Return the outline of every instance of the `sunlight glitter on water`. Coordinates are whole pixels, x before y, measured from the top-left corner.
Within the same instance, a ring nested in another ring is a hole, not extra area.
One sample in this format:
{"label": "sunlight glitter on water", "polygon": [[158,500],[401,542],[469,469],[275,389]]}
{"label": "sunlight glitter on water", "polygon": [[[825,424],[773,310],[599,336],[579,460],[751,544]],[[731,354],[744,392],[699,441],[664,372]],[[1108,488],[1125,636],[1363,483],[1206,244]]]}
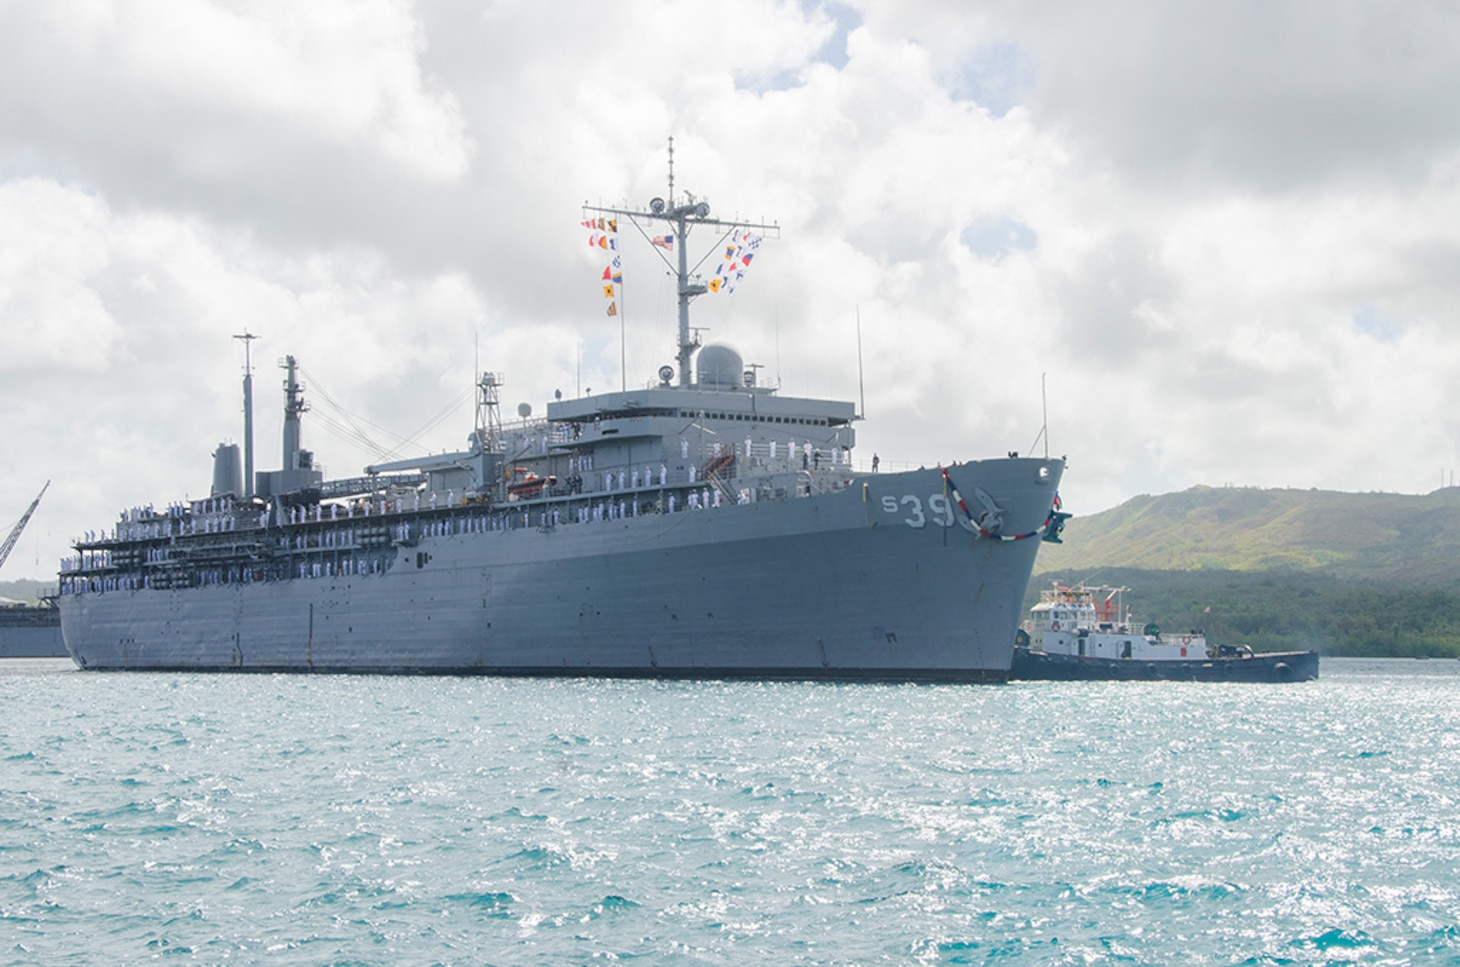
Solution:
{"label": "sunlight glitter on water", "polygon": [[961,687],[92,674],[0,674],[0,695],[15,715],[0,744],[6,812],[0,819],[0,911],[12,962],[142,960],[166,952],[173,961],[560,963],[615,956],[708,963],[1114,963],[1445,963],[1460,957],[1460,706],[1452,676],[1413,664],[1326,663],[1321,681],[1288,686],[1109,683]]}

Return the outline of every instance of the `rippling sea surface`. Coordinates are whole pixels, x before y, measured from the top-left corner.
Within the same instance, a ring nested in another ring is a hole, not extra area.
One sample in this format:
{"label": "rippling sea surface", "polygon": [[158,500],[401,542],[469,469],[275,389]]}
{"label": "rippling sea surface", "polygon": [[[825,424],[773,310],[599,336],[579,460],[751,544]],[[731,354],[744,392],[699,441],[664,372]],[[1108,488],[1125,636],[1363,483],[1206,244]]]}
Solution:
{"label": "rippling sea surface", "polygon": [[1001,686],[914,686],[80,673],[64,662],[11,660],[0,666],[0,963],[566,964],[613,961],[701,964],[1445,964],[1460,963],[1460,662],[1325,660],[1320,681],[1300,684],[1026,683]]}

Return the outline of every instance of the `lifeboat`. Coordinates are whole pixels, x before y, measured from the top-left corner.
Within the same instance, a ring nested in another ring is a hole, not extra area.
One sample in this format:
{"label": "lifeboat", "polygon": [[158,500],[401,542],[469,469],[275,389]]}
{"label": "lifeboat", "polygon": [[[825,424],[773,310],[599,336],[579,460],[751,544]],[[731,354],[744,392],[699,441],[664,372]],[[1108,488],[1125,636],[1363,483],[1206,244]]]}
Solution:
{"label": "lifeboat", "polygon": [[507,489],[509,497],[513,499],[527,499],[536,497],[541,495],[544,488],[555,486],[557,482],[556,476],[543,477],[522,468],[516,468],[513,474],[521,474],[520,478],[509,483]]}

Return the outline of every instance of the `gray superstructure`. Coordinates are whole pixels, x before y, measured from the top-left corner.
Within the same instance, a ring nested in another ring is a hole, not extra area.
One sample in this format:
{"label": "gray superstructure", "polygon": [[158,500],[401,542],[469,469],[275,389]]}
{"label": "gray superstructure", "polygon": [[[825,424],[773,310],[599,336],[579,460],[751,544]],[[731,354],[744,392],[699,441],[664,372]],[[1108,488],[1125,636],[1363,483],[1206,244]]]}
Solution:
{"label": "gray superstructure", "polygon": [[[222,491],[203,501],[127,511],[110,531],[81,538],[60,572],[62,623],[67,649],[82,668],[792,678],[977,681],[1006,679],[1021,603],[1042,535],[1056,535],[1062,516],[1053,509],[1063,460],[1009,457],[894,473],[861,473],[853,467],[855,407],[845,402],[787,397],[760,385],[728,346],[698,346],[688,327],[688,303],[706,289],[690,276],[683,252],[691,229],[735,230],[741,224],[712,220],[703,202],[677,203],[672,192],[645,212],[595,210],[672,224],[679,247],[680,368],[662,367],[658,385],[549,403],[545,418],[503,423],[498,410],[501,377],[480,375],[476,426],[461,452],[368,467],[363,477],[325,482],[299,441],[304,392],[288,359],[283,469],[256,475],[250,496]],[[232,480],[238,455],[219,452],[228,465],[214,480]]]}

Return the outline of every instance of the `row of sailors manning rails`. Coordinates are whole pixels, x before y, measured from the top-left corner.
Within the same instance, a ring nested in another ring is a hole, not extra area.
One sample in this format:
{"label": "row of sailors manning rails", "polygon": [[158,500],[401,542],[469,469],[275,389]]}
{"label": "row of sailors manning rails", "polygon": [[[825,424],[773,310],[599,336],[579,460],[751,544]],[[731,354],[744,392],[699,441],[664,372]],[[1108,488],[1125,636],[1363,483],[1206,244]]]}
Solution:
{"label": "row of sailors manning rails", "polygon": [[[88,544],[153,539],[235,531],[238,520],[234,498],[228,496],[170,504],[165,515],[158,515],[152,505],[125,510],[110,531],[88,529],[81,542]],[[339,519],[342,505],[345,517],[406,513],[406,498],[380,498],[336,504],[286,507],[288,525],[300,524]],[[648,466],[608,471],[603,474],[603,492],[669,485],[670,470],[661,462],[656,473]],[[799,454],[803,469],[819,469],[824,457],[832,465],[850,464],[850,452],[837,446],[823,452],[808,442],[802,448],[793,442],[787,445],[789,459],[794,462]],[[455,506],[455,490],[448,490],[443,498],[435,491],[410,497],[411,512]],[[721,505],[720,491],[707,488],[701,500],[692,491],[685,500],[690,509]],[[568,458],[568,473],[592,470],[592,455]],[[259,511],[258,527],[267,528],[271,515],[278,516],[272,505]],[[685,469],[683,483],[696,484],[699,469],[692,463]],[[753,499],[749,491],[741,490],[737,502],[746,503]],[[777,459],[777,441],[768,444],[769,459]],[[722,456],[722,444],[713,444],[712,459]],[[681,440],[682,457],[688,457],[688,441]]]}
{"label": "row of sailors manning rails", "polygon": [[[421,538],[486,533],[536,525],[546,531],[564,522],[561,509],[550,509],[534,514],[526,510],[508,515],[475,514],[395,524],[393,534],[397,543],[408,544]],[[111,567],[112,552],[104,548],[84,550],[80,556],[62,560],[61,595],[91,591],[132,590],[153,587],[152,577],[132,574],[93,577],[89,580],[65,575]],[[374,555],[337,561],[324,559],[299,562],[297,571],[300,578],[374,574],[389,569],[389,563]],[[302,552],[358,550],[354,528],[310,534],[301,533],[280,538],[280,547]],[[638,517],[640,513],[639,501],[601,501],[575,509],[578,523]],[[664,509],[667,513],[721,506],[721,492],[707,488],[689,492],[681,508],[674,494],[668,494]],[[237,570],[210,569],[198,573],[203,584],[223,584],[250,580],[248,568]],[[145,556],[148,564],[165,564],[171,559],[168,547],[148,548]],[[289,508],[290,523],[305,523],[312,517],[302,508]],[[138,537],[167,536],[166,530],[156,531],[162,522],[136,526],[147,530]],[[315,522],[325,519],[316,504],[312,518]],[[404,513],[403,501],[398,498],[394,501],[396,513]],[[380,514],[389,513],[387,501],[382,499]],[[742,492],[740,503],[749,502],[748,492]],[[328,520],[339,520],[337,513],[330,513]],[[419,494],[414,505],[420,510]]]}
{"label": "row of sailors manning rails", "polygon": [[[157,539],[237,531],[239,516],[234,498],[226,496],[169,505],[165,515],[158,515],[152,505],[125,510],[110,531],[86,531],[81,543],[90,544]],[[394,514],[413,513],[457,505],[455,491],[448,490],[443,498],[436,491],[404,497],[364,499],[338,504],[284,507],[271,505],[258,512],[257,527],[267,528],[271,517],[290,525]],[[669,485],[670,470],[661,462],[656,474],[649,466],[604,472],[603,493]],[[639,516],[641,506],[635,501],[602,501],[577,507],[575,515],[578,523]],[[659,510],[670,513],[721,506],[725,498],[720,489],[707,486],[688,491],[682,503],[670,493]],[[802,448],[793,442],[787,445],[787,458],[794,463],[799,455],[803,469],[819,469],[824,457],[833,466],[851,463],[847,449],[816,450],[809,441]],[[455,521],[456,534],[531,525],[531,519],[525,510],[520,521],[482,516]],[[110,553],[104,549],[87,549],[81,556],[62,559],[62,572],[109,566]],[[568,473],[592,469],[592,455],[569,457]],[[423,536],[446,536],[453,522],[441,521],[428,526]],[[549,526],[563,522],[560,510],[542,511],[538,525]],[[685,470],[683,483],[696,484],[699,469],[692,463]],[[754,501],[754,491],[742,488],[735,496],[738,505]],[[397,539],[409,539],[409,523],[397,526]],[[777,441],[771,441],[766,449],[771,460],[777,459]],[[722,456],[722,444],[713,445],[712,459]],[[688,457],[689,442],[681,439],[681,456]]]}
{"label": "row of sailors manning rails", "polygon": [[[80,556],[62,559],[60,594],[147,589],[153,586],[152,576],[132,574],[83,576],[79,573],[110,568],[113,554],[108,548],[85,549]],[[503,531],[534,525],[533,514],[525,510],[509,515],[476,514],[416,522],[398,522],[394,528],[395,541],[405,544],[420,538]],[[391,563],[374,554],[363,557],[299,561],[298,578],[377,574],[389,569]],[[357,550],[353,528],[281,537],[279,546],[307,553],[311,551]],[[578,523],[640,516],[639,501],[600,501],[575,508]],[[722,506],[721,491],[707,488],[689,491],[681,508],[675,494],[668,494],[663,509],[668,513]],[[252,571],[247,568],[205,569],[196,573],[202,584],[225,584],[251,581]],[[134,539],[173,536],[170,520],[131,524],[126,528]],[[535,524],[547,531],[564,521],[560,508],[537,512]],[[147,564],[163,564],[171,560],[168,547],[153,547],[146,550]],[[312,517],[300,506],[289,508],[290,523],[305,523]],[[214,520],[222,531],[233,531],[237,519],[227,517]],[[176,533],[196,533],[197,519],[190,519]],[[323,521],[320,505],[314,505],[312,520]],[[379,514],[389,514],[389,501],[381,499]],[[404,513],[403,499],[394,499],[395,513]],[[751,499],[749,491],[741,491],[738,503],[748,503]],[[338,520],[338,505],[331,505],[330,520]],[[413,501],[416,510],[420,509],[419,493]],[[353,516],[350,506],[346,506],[346,520]]]}
{"label": "row of sailors manning rails", "polygon": [[[827,449],[818,449],[808,440],[801,446],[792,441],[785,444],[785,459],[793,468],[798,458],[802,470],[818,470],[824,462],[832,466],[851,463],[850,450],[844,447],[833,446]],[[746,437],[743,451],[736,446],[715,442],[701,457],[708,456],[712,462],[729,453],[744,459],[752,459],[758,450],[769,462],[779,460],[781,447],[778,441],[773,440],[757,448],[750,437]],[[593,469],[593,454],[568,456],[567,471],[570,474]],[[689,460],[690,443],[688,439],[680,438],[680,455],[682,460]],[[654,480],[650,467],[644,467],[642,481],[645,486],[653,486]],[[658,486],[665,486],[668,470],[662,463],[659,468]],[[696,482],[696,468],[692,463],[688,468],[688,483]],[[618,489],[625,488],[626,472],[622,469],[618,473]],[[613,489],[613,475],[605,473],[605,490]],[[631,486],[638,487],[640,478],[637,469],[633,469]]]}

